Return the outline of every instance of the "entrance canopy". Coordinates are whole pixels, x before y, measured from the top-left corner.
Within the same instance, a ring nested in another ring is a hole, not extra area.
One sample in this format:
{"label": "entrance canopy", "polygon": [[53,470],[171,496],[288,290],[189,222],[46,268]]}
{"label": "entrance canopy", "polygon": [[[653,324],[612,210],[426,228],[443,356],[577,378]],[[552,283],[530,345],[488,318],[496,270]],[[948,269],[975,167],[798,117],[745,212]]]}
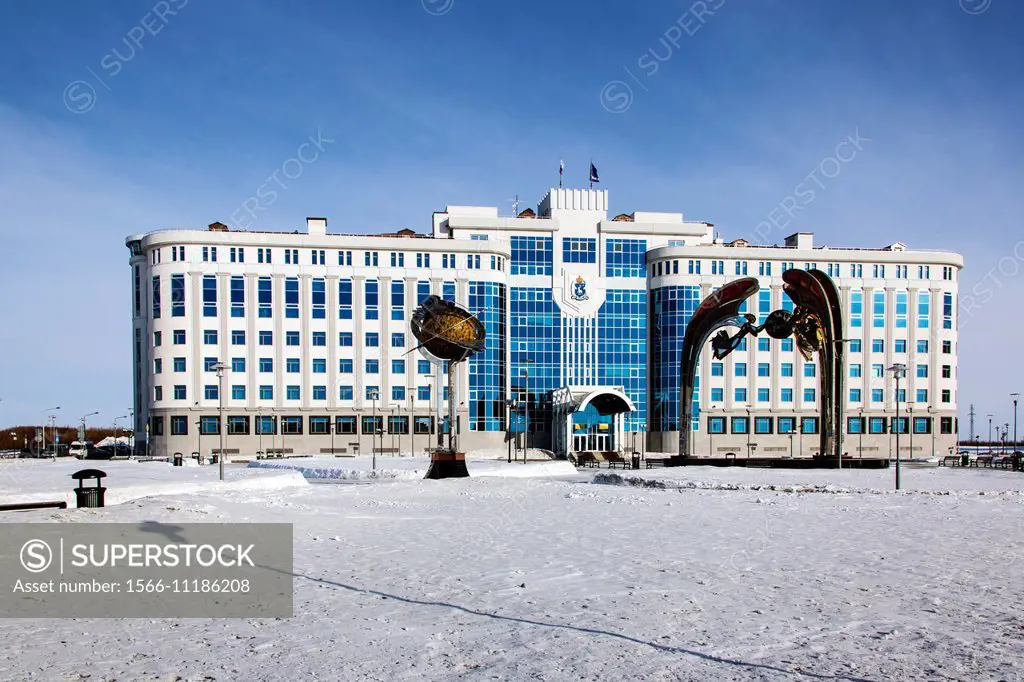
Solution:
{"label": "entrance canopy", "polygon": [[622,415],[637,411],[634,404],[621,387],[589,386],[564,386],[552,392],[553,449],[557,456],[567,456],[569,452],[608,451],[621,451],[625,445]]}

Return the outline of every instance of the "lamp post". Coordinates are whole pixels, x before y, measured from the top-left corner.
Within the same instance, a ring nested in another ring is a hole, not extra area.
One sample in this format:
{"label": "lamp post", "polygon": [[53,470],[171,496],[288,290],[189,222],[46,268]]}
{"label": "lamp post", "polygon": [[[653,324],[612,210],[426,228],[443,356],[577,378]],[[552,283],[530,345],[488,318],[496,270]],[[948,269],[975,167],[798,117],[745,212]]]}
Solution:
{"label": "lamp post", "polygon": [[262,415],[259,411],[256,416],[256,429],[258,437],[258,457],[265,457],[262,446],[263,424],[262,419]]}
{"label": "lamp post", "polygon": [[[97,410],[93,412],[81,416],[80,421],[81,439],[83,443],[87,441],[86,428],[86,421],[88,417],[94,416],[100,414]],[[84,457],[88,457],[88,448],[86,448],[86,452]]]}
{"label": "lamp post", "polygon": [[414,394],[412,391],[412,387],[410,387],[410,391],[408,396],[409,408],[409,420],[408,424],[410,439],[410,457],[415,457],[415,405]]}
{"label": "lamp post", "polygon": [[1009,423],[1005,423],[1003,429],[1002,448],[1001,453],[1004,457],[1006,453],[1006,442],[1008,437],[1009,431]]}
{"label": "lamp post", "polygon": [[992,420],[993,416],[992,414],[988,414],[989,429],[988,442],[989,451],[991,452],[993,440],[992,439]]}
{"label": "lamp post", "polygon": [[[749,461],[751,450],[751,434],[753,427],[751,417],[751,409],[748,407],[746,411],[748,419],[747,424],[747,458]],[[682,422],[679,428],[683,428]]]}
{"label": "lamp post", "polygon": [[1016,451],[1018,442],[1017,425],[1017,417],[1018,399],[1020,394],[1015,392],[1010,394],[1013,399],[1014,410],[1013,433],[1013,450]]}
{"label": "lamp post", "polygon": [[900,403],[900,379],[905,377],[906,366],[900,363],[896,363],[887,369],[893,373],[896,384],[896,457],[895,480],[895,489],[900,490],[900,447],[899,443],[900,427],[899,407]]}
{"label": "lamp post", "polygon": [[910,448],[911,460],[914,456],[913,437],[915,429],[914,422],[913,413],[914,403],[907,402],[908,412],[909,413],[908,422],[910,434]]}
{"label": "lamp post", "polygon": [[48,413],[51,413],[61,409],[59,405],[55,407],[44,410],[44,417],[42,429],[42,437],[40,455],[41,456],[45,453],[46,445],[46,423],[54,417]]}
{"label": "lamp post", "polygon": [[114,445],[115,453],[117,452],[118,442],[118,437],[117,435],[118,431],[117,426],[117,422],[122,419],[127,419],[129,415],[122,415],[114,418],[113,423],[113,434],[115,441]]}
{"label": "lamp post", "polygon": [[218,459],[219,467],[219,480],[223,481],[225,477],[225,450],[224,445],[225,427],[223,415],[223,406],[224,388],[223,383],[225,372],[228,367],[224,362],[219,362],[214,366],[218,379],[218,422],[219,444],[219,455]]}
{"label": "lamp post", "polygon": [[376,389],[371,389],[370,396],[373,403],[372,421],[373,425],[373,433],[371,441],[372,461],[372,467],[373,471],[376,471],[376,437],[379,430],[377,422],[376,409],[376,402],[380,392]]}

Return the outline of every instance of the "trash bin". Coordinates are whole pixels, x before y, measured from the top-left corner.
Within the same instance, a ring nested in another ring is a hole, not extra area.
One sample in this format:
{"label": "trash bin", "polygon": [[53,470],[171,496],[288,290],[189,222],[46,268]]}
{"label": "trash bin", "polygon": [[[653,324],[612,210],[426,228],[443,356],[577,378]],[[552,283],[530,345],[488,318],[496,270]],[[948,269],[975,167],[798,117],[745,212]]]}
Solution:
{"label": "trash bin", "polygon": [[640,454],[637,452],[632,452],[632,469],[636,470],[640,470]]}
{"label": "trash bin", "polygon": [[968,467],[970,463],[970,458],[969,454],[965,453],[961,455],[961,466],[964,467]]}
{"label": "trash bin", "polygon": [[179,467],[183,466],[183,454],[179,452],[175,452],[173,456],[173,466]]}
{"label": "trash bin", "polygon": [[219,455],[217,454],[213,454],[212,456],[211,463],[214,464],[218,464],[219,462]]}
{"label": "trash bin", "polygon": [[[101,470],[95,469],[86,469],[74,473],[70,476],[79,482],[78,488],[75,489],[78,508],[99,508],[104,507],[104,500],[106,488],[100,485],[102,478],[106,477],[106,473]],[[87,487],[83,484],[85,479],[96,479],[96,485]]]}

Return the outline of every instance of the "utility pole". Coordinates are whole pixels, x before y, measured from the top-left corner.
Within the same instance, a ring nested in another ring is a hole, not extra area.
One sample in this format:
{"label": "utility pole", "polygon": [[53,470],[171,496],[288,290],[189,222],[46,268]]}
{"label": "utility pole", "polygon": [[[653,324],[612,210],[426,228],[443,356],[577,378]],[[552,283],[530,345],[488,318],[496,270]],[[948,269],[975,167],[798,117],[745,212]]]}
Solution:
{"label": "utility pole", "polygon": [[[975,440],[975,418],[976,414],[974,404],[971,404],[969,412],[969,436],[968,441],[971,442]],[[933,426],[933,433],[934,431],[934,424]]]}

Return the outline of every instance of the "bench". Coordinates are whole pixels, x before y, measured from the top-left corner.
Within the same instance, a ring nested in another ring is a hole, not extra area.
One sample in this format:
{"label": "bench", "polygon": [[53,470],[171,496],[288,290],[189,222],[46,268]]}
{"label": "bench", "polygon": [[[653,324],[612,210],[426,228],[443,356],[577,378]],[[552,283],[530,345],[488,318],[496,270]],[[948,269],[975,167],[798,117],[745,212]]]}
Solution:
{"label": "bench", "polygon": [[650,469],[658,466],[665,467],[666,463],[666,458],[646,458],[646,468]]}
{"label": "bench", "polygon": [[589,467],[594,468],[599,468],[600,464],[594,454],[584,452],[586,453],[579,453],[576,458],[577,462],[577,466]]}
{"label": "bench", "polygon": [[994,457],[991,455],[983,455],[977,457],[972,464],[972,466],[979,467],[991,467],[993,462]]}
{"label": "bench", "polygon": [[940,462],[940,466],[947,466],[952,467],[959,466],[961,461],[961,456],[945,456]]}
{"label": "bench", "polygon": [[991,464],[992,468],[1000,467],[998,468],[1008,469],[1012,468],[1013,464],[1013,456],[997,456],[999,457],[994,457]]}
{"label": "bench", "polygon": [[22,511],[42,509],[52,508],[61,509],[67,509],[67,501],[49,501],[47,502],[33,502],[5,504],[0,504],[0,512],[7,511]]}
{"label": "bench", "polygon": [[608,464],[609,468],[614,469],[620,466],[624,469],[628,469],[631,468],[631,461],[622,457],[617,452],[604,452],[602,454],[605,460]]}

